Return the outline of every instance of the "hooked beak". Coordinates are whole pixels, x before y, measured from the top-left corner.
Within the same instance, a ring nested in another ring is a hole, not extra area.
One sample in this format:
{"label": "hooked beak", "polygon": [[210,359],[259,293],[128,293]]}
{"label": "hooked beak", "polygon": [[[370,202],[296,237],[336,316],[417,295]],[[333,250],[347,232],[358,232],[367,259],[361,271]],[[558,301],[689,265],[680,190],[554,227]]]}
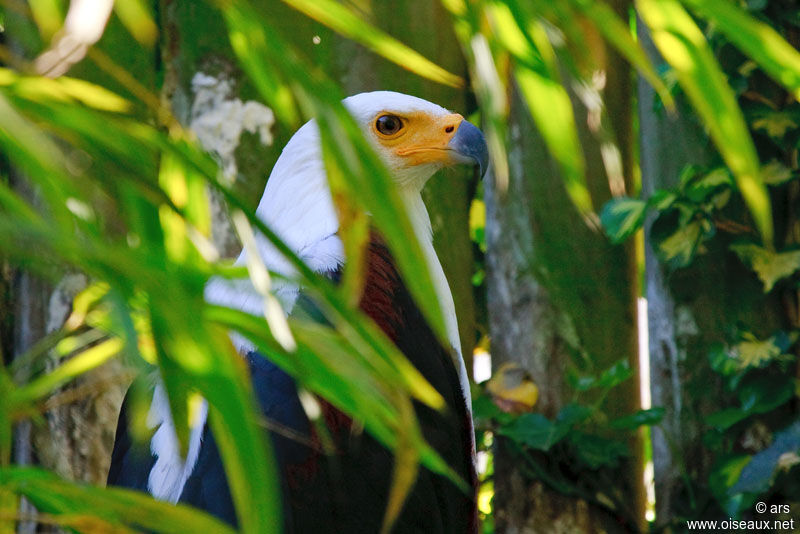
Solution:
{"label": "hooked beak", "polygon": [[489,160],[488,155],[488,148],[483,133],[476,127],[466,120],[462,120],[459,125],[457,131],[448,144],[448,148],[455,152],[460,157],[462,163],[471,163],[479,168],[480,176],[483,177],[487,169]]}

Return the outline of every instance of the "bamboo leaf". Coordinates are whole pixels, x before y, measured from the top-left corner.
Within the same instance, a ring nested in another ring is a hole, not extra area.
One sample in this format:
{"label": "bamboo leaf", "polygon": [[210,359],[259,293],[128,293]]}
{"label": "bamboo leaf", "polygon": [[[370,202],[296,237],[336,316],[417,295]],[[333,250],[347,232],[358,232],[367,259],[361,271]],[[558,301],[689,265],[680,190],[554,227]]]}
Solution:
{"label": "bamboo leaf", "polygon": [[146,3],[142,0],[127,0],[114,3],[114,11],[122,23],[136,40],[143,45],[148,46],[153,46],[158,35],[158,29],[149,10]]}
{"label": "bamboo leaf", "polygon": [[[53,371],[18,388],[14,392],[7,400],[11,406],[20,407],[27,403],[41,399],[62,385],[80,375],[103,364],[120,351],[124,345],[120,338],[112,338],[86,349],[67,360]],[[61,341],[59,345],[64,344],[69,338]]]}
{"label": "bamboo leaf", "polygon": [[361,44],[392,62],[420,76],[442,84],[454,87],[463,87],[464,81],[461,77],[449,72],[409,47],[374,26],[354,13],[343,4],[332,0],[282,0],[287,4],[345,37]]}
{"label": "bamboo leaf", "polygon": [[771,77],[791,91],[796,99],[800,100],[800,53],[769,25],[750,16],[741,8],[727,0],[681,0],[700,16],[713,22],[726,37],[747,55],[758,63]]}
{"label": "bamboo leaf", "polygon": [[518,59],[514,71],[520,91],[548,149],[559,165],[568,195],[587,223],[593,227],[597,227],[597,219],[586,183],[584,161],[571,101],[561,81],[554,51],[541,23],[531,21],[524,30],[518,24],[507,5],[495,4],[492,13],[496,21],[498,35],[521,35],[527,30],[527,40],[520,36],[508,50]]}
{"label": "bamboo leaf", "polygon": [[595,27],[616,50],[632,64],[653,87],[665,105],[669,108],[673,107],[674,103],[671,95],[642,48],[633,38],[628,24],[620,18],[608,4],[602,1],[594,0],[570,0],[573,7],[588,19],[593,22]]}
{"label": "bamboo leaf", "polygon": [[141,529],[156,533],[173,534],[188,532],[202,532],[208,534],[234,534],[234,530],[219,520],[201,511],[182,505],[176,505],[156,500],[148,495],[125,489],[100,488],[63,481],[49,472],[39,469],[18,467],[0,469],[0,495],[3,490],[29,498],[40,510],[53,515],[57,519],[64,516],[67,527],[74,523],[76,515],[94,518],[105,523],[122,528]]}
{"label": "bamboo leaf", "polygon": [[723,158],[735,176],[738,187],[746,202],[766,245],[772,246],[773,232],[770,200],[760,174],[759,161],[745,121],[734,94],[702,33],[690,16],[677,0],[636,0],[637,11],[649,28],[654,42],[664,58],[675,70],[679,82],[709,131],[710,135]]}

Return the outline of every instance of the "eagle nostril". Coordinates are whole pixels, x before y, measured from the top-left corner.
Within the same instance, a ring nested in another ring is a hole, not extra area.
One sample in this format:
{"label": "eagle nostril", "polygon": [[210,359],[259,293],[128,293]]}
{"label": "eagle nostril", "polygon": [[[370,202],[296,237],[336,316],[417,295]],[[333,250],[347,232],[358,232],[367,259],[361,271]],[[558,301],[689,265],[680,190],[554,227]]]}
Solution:
{"label": "eagle nostril", "polygon": [[453,132],[455,128],[453,125],[450,125],[446,127],[445,130],[446,133],[451,133]]}

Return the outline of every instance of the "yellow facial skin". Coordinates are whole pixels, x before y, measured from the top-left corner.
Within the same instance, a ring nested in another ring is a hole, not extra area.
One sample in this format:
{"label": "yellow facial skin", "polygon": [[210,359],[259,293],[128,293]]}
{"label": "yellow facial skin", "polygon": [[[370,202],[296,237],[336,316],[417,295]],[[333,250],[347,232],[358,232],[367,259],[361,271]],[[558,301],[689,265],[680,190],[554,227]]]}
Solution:
{"label": "yellow facial skin", "polygon": [[[413,166],[427,163],[432,164],[451,165],[458,162],[448,144],[455,135],[459,126],[464,119],[460,114],[450,114],[438,117],[422,112],[417,112],[405,115],[400,115],[387,111],[378,114],[372,122],[372,130],[379,142],[397,156],[405,159],[408,165]],[[392,115],[398,117],[404,125],[395,134],[385,135],[378,130],[376,124],[377,119],[384,115]]]}

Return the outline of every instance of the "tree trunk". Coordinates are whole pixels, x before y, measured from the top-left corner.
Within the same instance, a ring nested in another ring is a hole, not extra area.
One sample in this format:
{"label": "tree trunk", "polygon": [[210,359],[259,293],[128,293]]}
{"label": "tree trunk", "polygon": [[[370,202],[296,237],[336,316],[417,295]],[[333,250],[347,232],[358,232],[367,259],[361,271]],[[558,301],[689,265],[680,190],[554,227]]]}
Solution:
{"label": "tree trunk", "polygon": [[[514,361],[528,370],[539,387],[539,403],[534,409],[552,419],[573,395],[565,382],[565,372],[571,368],[583,374],[595,374],[623,358],[638,370],[636,316],[635,305],[638,292],[633,247],[612,247],[604,236],[587,228],[566,195],[563,182],[521,100],[515,94],[510,112],[510,184],[505,193],[486,183],[488,303],[493,367]],[[625,507],[612,512],[592,499],[561,493],[540,477],[530,475],[508,441],[498,438],[495,453],[495,516],[497,532],[506,534],[548,532],[615,532],[644,529],[644,493],[641,464],[641,445],[636,439],[630,445],[633,456],[620,467],[613,480],[599,483]],[[617,56],[607,54],[605,100],[623,156],[626,186],[630,190],[630,70]],[[582,105],[575,103],[587,165],[587,180],[597,210],[610,198],[609,182],[604,171],[598,143],[587,131]],[[615,388],[602,406],[609,419],[635,412],[640,406],[637,380],[630,380]],[[588,471],[580,476],[597,477]],[[548,461],[542,454],[536,460]]]}

